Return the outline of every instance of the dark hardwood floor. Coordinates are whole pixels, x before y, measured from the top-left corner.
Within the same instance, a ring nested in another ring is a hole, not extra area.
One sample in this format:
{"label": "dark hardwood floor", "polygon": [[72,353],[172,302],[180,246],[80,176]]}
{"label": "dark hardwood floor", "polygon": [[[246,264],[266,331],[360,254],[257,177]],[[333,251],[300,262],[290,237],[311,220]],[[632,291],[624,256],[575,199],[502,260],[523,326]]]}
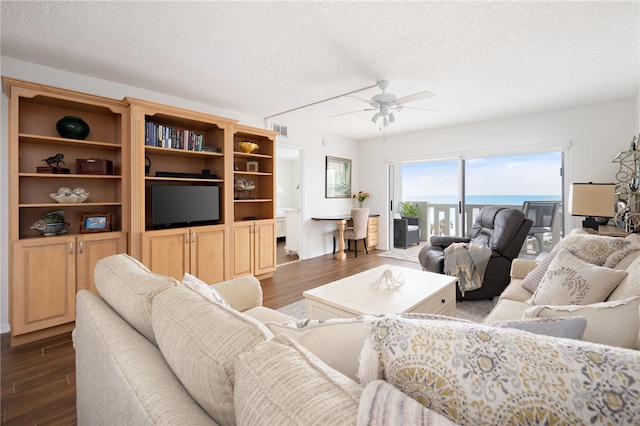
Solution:
{"label": "dark hardwood floor", "polygon": [[[75,354],[69,334],[38,343],[10,349],[9,334],[1,334],[1,380],[0,421],[2,425],[76,425],[75,390]],[[361,251],[356,259],[353,252],[348,252],[345,261],[335,260],[331,254],[311,259],[294,262],[295,258],[284,253],[283,247],[279,246],[279,264],[287,263],[278,268],[273,277],[261,280],[265,306],[277,309],[302,299],[303,291],[365,270],[383,264],[394,264],[419,269],[419,264],[376,256],[380,251],[371,250],[368,255]]]}

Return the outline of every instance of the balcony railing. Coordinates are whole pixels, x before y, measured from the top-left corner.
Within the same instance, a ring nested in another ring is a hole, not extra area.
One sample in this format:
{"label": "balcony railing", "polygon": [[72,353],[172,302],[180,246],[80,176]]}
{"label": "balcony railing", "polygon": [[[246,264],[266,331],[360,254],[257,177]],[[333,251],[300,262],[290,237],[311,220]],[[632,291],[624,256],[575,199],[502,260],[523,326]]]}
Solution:
{"label": "balcony railing", "polygon": [[[418,205],[422,214],[420,218],[421,240],[428,241],[431,236],[436,235],[445,235],[449,236],[466,235],[470,229],[477,214],[486,205],[482,204],[469,204],[465,205],[465,224],[461,228],[458,223],[459,217],[457,204],[435,204],[422,201],[412,203]],[[556,217],[553,223],[552,231],[549,236],[544,242],[550,246],[545,247],[545,251],[549,251],[561,238],[562,221],[560,217]],[[512,208],[520,210],[522,205],[505,205],[504,207]],[[556,212],[556,215],[562,215],[562,207],[560,206]]]}

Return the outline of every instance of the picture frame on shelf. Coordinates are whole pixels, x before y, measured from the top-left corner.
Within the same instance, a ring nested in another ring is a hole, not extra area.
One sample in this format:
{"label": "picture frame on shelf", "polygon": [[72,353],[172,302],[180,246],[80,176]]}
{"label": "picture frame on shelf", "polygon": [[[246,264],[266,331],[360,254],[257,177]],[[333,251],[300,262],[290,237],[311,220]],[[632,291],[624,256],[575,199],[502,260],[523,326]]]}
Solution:
{"label": "picture frame on shelf", "polygon": [[81,234],[86,233],[109,232],[111,231],[111,225],[112,213],[91,213],[87,214],[81,214],[80,230],[79,231]]}
{"label": "picture frame on shelf", "polygon": [[348,159],[326,156],[325,181],[325,198],[351,198],[351,187],[352,161]]}
{"label": "picture frame on shelf", "polygon": [[250,172],[258,172],[258,161],[247,161],[247,171]]}

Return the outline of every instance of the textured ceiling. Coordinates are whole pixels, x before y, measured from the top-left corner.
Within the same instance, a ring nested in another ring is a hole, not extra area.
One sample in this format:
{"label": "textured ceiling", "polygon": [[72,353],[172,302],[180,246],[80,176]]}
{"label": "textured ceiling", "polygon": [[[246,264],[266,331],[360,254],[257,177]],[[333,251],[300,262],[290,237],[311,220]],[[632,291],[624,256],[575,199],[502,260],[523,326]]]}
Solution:
{"label": "textured ceiling", "polygon": [[[416,107],[437,108],[438,112],[405,109],[396,114],[396,123],[385,130],[387,135],[632,96],[638,94],[640,66],[640,10],[638,1],[614,2],[607,1],[411,2],[120,2],[1,2],[1,54],[9,57],[194,100],[262,118],[375,84],[380,79],[390,80],[389,92],[401,97],[428,89],[437,97],[409,104]],[[272,118],[275,123],[290,125],[300,123],[323,132],[358,139],[374,138],[381,133],[370,120],[372,112],[361,112],[334,118],[328,116],[367,108],[366,104],[351,98],[341,98]],[[369,98],[378,91],[371,88],[356,95]]]}

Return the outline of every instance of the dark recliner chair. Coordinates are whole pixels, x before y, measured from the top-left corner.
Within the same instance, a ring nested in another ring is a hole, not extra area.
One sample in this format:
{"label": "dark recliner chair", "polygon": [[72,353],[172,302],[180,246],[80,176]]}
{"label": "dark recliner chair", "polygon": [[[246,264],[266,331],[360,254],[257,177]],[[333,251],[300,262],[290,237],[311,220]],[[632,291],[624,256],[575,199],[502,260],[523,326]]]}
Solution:
{"label": "dark recliner chair", "polygon": [[454,242],[468,242],[485,245],[492,249],[492,254],[486,268],[482,287],[472,291],[467,291],[463,298],[458,287],[456,288],[457,300],[490,299],[500,295],[510,282],[510,270],[513,259],[517,257],[522,247],[532,225],[532,221],[526,218],[521,210],[491,206],[481,209],[474,221],[468,237],[432,236],[430,240],[431,245],[423,248],[419,254],[419,260],[423,270],[442,274],[444,270],[444,249]]}

